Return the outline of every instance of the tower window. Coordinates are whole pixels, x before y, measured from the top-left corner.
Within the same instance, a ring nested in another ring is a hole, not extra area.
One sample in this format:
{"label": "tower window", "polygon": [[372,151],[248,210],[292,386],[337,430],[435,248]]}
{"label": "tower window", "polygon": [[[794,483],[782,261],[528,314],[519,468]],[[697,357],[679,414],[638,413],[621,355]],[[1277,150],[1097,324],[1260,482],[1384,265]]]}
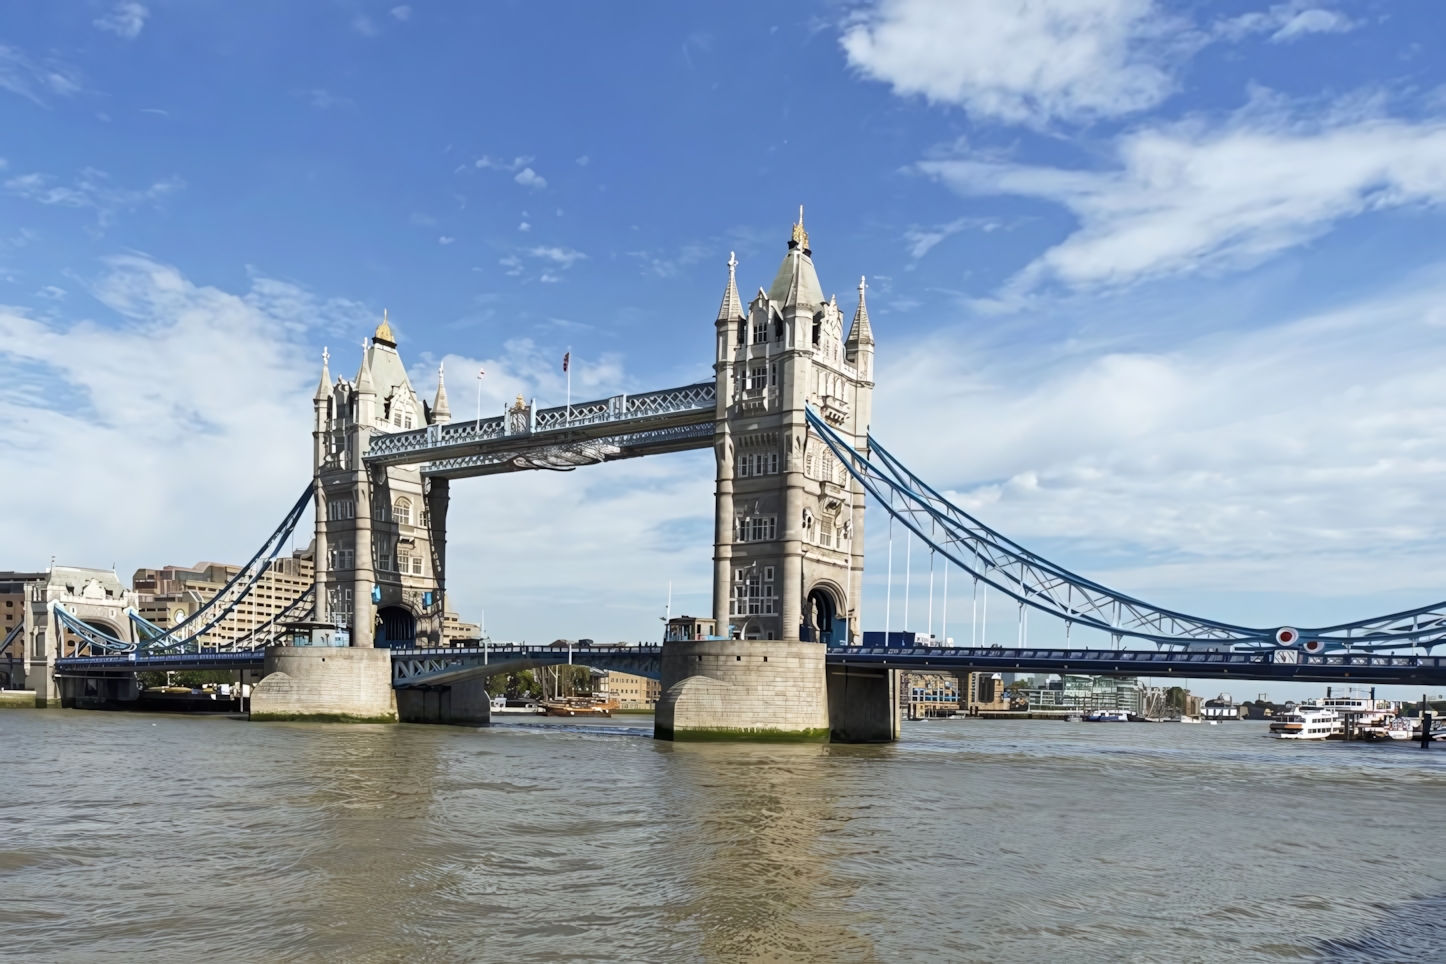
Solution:
{"label": "tower window", "polygon": [[393,505],[393,517],[396,522],[403,525],[411,525],[412,521],[412,509],[410,501],[405,498],[398,498]]}
{"label": "tower window", "polygon": [[761,344],[767,342],[767,325],[765,320],[753,325],[753,344]]}

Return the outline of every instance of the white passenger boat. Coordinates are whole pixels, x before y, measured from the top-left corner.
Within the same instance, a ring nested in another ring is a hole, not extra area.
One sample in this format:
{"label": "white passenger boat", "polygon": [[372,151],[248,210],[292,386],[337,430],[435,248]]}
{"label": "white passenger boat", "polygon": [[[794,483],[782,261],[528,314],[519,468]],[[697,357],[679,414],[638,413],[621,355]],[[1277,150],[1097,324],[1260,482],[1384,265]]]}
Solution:
{"label": "white passenger boat", "polygon": [[1107,710],[1098,710],[1090,713],[1085,717],[1085,721],[1092,722],[1129,722],[1128,713],[1125,711]]}
{"label": "white passenger boat", "polygon": [[1270,736],[1279,739],[1310,740],[1322,740],[1344,737],[1344,719],[1335,709],[1322,706],[1318,700],[1298,705],[1292,710],[1273,719],[1269,726]]}

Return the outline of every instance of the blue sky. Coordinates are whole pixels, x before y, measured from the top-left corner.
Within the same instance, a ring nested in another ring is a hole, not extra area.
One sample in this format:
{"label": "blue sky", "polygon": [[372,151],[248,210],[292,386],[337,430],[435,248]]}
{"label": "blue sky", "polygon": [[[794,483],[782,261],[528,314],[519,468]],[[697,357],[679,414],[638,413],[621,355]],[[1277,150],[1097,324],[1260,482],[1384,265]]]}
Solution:
{"label": "blue sky", "polygon": [[[515,393],[560,398],[559,355],[572,348],[577,396],[673,385],[708,375],[711,327],[733,250],[745,293],[770,280],[802,202],[823,286],[851,307],[858,276],[869,275],[880,370],[874,429],[892,450],[996,526],[1070,565],[1148,598],[1234,620],[1309,624],[1442,598],[1446,413],[1446,218],[1446,15],[1433,3],[894,0],[784,5],[104,2],[5,3],[0,34],[0,412],[13,523],[3,566],[148,565],[243,558],[305,482],[310,395],[322,346],[348,374],[385,307],[421,386],[446,359],[454,411],[473,409],[479,365],[488,412]],[[655,629],[669,580],[678,610],[707,608],[710,463],[696,453],[557,476],[467,481],[454,499],[454,603],[501,638],[641,638]]]}

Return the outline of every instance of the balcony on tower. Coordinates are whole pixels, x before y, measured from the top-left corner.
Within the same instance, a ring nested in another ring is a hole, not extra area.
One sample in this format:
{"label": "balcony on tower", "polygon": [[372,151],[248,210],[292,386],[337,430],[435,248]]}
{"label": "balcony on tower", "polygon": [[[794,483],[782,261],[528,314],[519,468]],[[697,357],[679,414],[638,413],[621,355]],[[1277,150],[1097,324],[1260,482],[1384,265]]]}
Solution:
{"label": "balcony on tower", "polygon": [[850,413],[850,406],[846,399],[829,394],[821,396],[819,406],[820,412],[824,419],[833,425],[840,426],[846,422]]}

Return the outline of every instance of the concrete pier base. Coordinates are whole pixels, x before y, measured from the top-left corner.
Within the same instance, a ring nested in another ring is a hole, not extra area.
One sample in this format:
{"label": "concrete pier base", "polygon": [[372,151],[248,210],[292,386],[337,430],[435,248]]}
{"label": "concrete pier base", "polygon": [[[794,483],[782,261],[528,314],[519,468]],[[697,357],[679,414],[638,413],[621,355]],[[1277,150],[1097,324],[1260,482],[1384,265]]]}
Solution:
{"label": "concrete pier base", "polygon": [[397,703],[391,683],[391,653],[386,649],[357,648],[273,646],[266,649],[263,679],[253,688],[250,703],[250,717],[253,721],[292,720],[327,722],[398,722]]}
{"label": "concrete pier base", "polygon": [[663,646],[661,674],[662,695],[655,712],[655,738],[671,740],[731,740],[828,742],[830,730],[825,672],[825,646],[815,643],[769,640],[666,641]]}
{"label": "concrete pier base", "polygon": [[897,741],[900,735],[901,708],[895,671],[890,670],[836,666],[829,669],[827,679],[830,741],[836,743],[880,743]]}
{"label": "concrete pier base", "polygon": [[490,725],[490,696],[486,689],[487,679],[475,679],[453,684],[396,690],[397,708],[401,722],[469,726]]}

